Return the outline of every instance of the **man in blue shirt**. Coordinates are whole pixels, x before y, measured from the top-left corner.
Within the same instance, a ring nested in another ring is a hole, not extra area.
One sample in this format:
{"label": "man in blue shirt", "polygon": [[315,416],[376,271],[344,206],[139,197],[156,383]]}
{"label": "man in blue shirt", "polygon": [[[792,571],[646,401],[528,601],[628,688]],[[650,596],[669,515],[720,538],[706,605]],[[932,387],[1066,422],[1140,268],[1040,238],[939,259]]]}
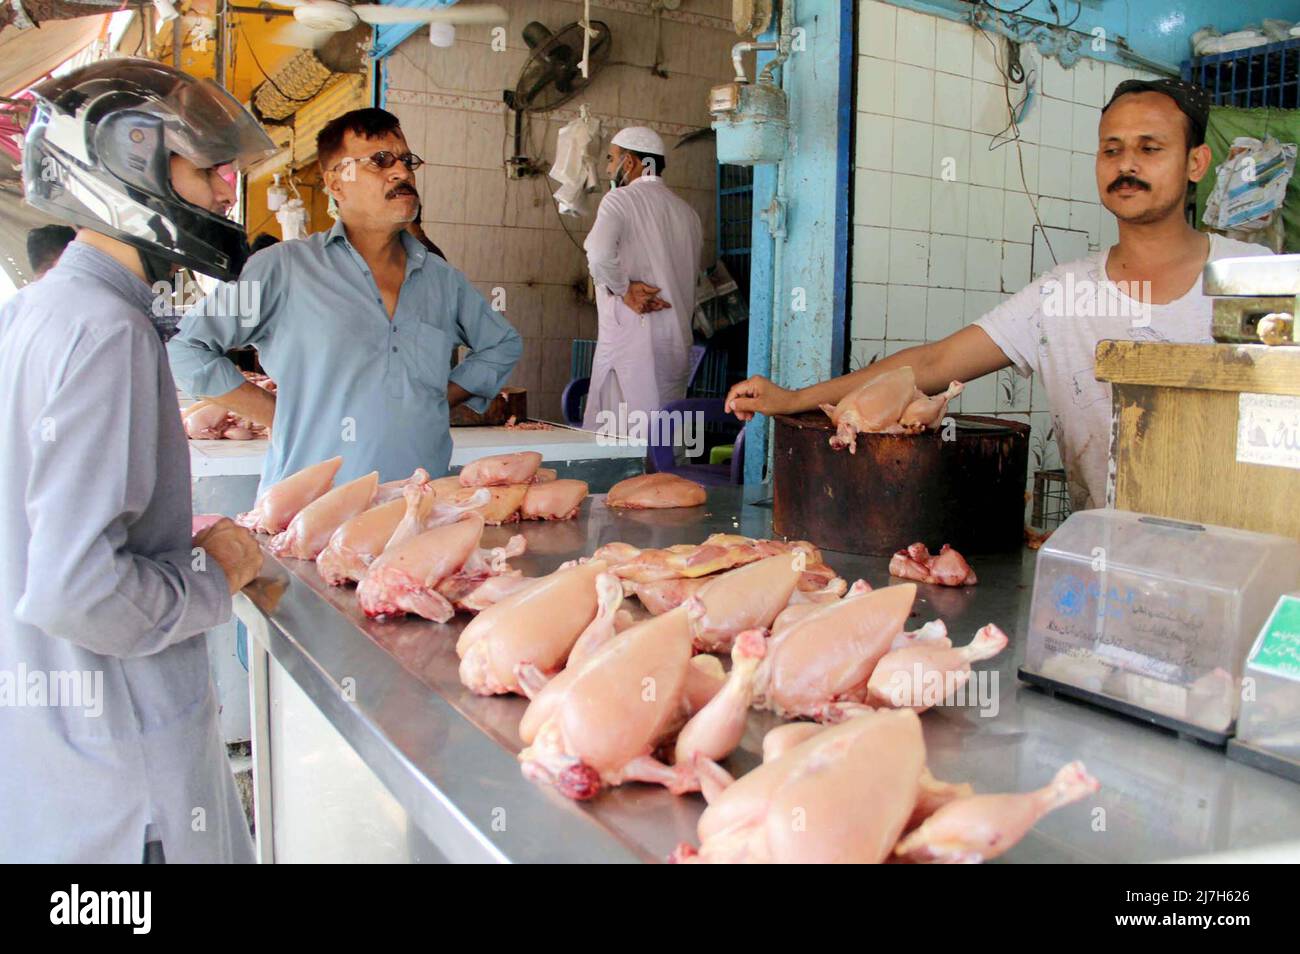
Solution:
{"label": "man in blue shirt", "polygon": [[[236,285],[219,288],[187,315],[168,348],[176,380],[195,397],[205,397],[243,417],[272,427],[271,447],[262,473],[262,489],[306,466],[340,454],[344,460],[337,483],[377,470],[382,481],[400,479],[422,466],[436,476],[447,472],[451,453],[449,409],[465,401],[480,412],[501,389],[522,352],[521,338],[501,313],[494,311],[464,275],[431,253],[405,230],[421,205],[412,173],[423,161],[409,151],[396,117],[381,109],[359,109],[332,120],[317,136],[317,150],[326,188],[337,204],[339,219],[329,231],[272,246],[250,257]],[[276,395],[248,383],[224,352],[247,344],[257,348],[263,369],[278,383]],[[468,345],[470,355],[452,370],[451,356],[457,345]]]}

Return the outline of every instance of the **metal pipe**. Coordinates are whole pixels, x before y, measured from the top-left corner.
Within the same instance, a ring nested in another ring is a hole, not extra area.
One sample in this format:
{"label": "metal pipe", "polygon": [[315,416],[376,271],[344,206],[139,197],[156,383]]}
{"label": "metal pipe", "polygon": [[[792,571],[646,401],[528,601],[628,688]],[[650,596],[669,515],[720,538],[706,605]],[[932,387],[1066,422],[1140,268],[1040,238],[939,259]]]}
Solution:
{"label": "metal pipe", "polygon": [[226,53],[227,5],[226,0],[220,0],[216,15],[216,24],[214,76],[216,84],[226,89]]}
{"label": "metal pipe", "polygon": [[732,59],[736,74],[735,78],[737,82],[745,83],[749,82],[745,72],[742,57],[745,52],[765,50],[779,50],[777,41],[743,41],[734,45],[732,49]]}
{"label": "metal pipe", "polygon": [[[786,155],[778,164],[777,183],[774,198],[781,216],[780,227],[774,231],[773,272],[772,330],[769,374],[772,381],[780,384],[782,343],[784,339],[785,317],[788,313],[789,299],[784,293],[783,249],[788,233],[786,226],[787,207],[786,198],[786,183],[789,158],[788,142]],[[777,57],[767,63],[761,74],[771,83],[773,65],[788,57],[794,12],[794,0],[782,0]],[[774,464],[774,423],[769,419],[766,445],[768,474],[772,475]],[[789,75],[782,71],[781,86],[786,93],[788,115],[794,115],[789,106],[791,99]]]}
{"label": "metal pipe", "polygon": [[794,0],[783,0],[781,14],[780,32],[777,44],[779,51],[778,56],[769,61],[764,67],[758,79],[759,82],[771,83],[775,69],[781,66],[789,57],[792,44],[793,14]]}

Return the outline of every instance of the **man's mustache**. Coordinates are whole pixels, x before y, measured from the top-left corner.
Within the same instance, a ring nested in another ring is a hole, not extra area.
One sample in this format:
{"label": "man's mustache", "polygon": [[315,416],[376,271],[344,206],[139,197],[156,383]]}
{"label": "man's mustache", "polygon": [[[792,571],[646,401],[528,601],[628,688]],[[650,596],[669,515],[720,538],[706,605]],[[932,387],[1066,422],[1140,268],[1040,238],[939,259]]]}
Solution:
{"label": "man's mustache", "polygon": [[1116,178],[1107,188],[1107,192],[1113,192],[1122,187],[1129,187],[1136,188],[1147,191],[1151,191],[1151,185],[1130,174],[1124,174]]}
{"label": "man's mustache", "polygon": [[386,199],[392,199],[400,195],[408,194],[418,198],[418,193],[412,185],[405,183],[401,183],[386,193]]}

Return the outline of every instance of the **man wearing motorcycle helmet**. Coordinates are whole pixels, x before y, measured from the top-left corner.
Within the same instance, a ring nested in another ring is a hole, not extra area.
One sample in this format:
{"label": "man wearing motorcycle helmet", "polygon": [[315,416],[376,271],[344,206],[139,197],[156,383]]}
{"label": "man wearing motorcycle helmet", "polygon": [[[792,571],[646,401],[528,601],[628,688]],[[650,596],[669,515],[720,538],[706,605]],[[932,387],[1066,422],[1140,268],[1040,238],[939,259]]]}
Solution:
{"label": "man wearing motorcycle helmet", "polygon": [[237,168],[272,151],[273,145],[251,116],[221,87],[147,60],[113,59],[90,64],[39,85],[22,155],[25,196],[31,205],[78,228],[77,237],[45,278],[21,290],[0,312],[0,398],[9,412],[0,418],[0,689],[8,673],[12,690],[0,710],[0,857],[10,861],[252,861],[252,847],[219,732],[203,633],[230,618],[232,595],[258,574],[262,557],[252,536],[226,519],[192,538],[189,458],[151,288],[181,265],[222,279],[236,276],[247,253],[241,228],[226,218]]}

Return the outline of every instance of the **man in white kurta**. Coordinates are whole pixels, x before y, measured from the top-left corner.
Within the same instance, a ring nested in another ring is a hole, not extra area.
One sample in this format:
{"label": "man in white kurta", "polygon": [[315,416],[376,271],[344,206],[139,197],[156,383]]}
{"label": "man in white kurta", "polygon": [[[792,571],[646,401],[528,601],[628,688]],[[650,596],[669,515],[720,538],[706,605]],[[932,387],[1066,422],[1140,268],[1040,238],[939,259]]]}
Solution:
{"label": "man in white kurta", "polygon": [[585,242],[590,272],[596,285],[599,330],[583,427],[595,430],[612,420],[625,420],[630,412],[652,412],[685,395],[689,374],[696,278],[702,246],[702,228],[698,214],[662,180],[664,144],[656,132],[645,127],[629,127],[612,138],[609,153],[612,190],[601,202],[595,223]]}

